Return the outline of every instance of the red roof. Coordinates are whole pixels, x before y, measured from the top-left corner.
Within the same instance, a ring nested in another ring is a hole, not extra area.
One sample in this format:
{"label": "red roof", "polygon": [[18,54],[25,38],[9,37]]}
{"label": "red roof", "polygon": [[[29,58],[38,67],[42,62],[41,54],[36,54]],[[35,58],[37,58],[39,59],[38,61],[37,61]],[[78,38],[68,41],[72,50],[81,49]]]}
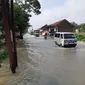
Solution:
{"label": "red roof", "polygon": [[62,19],[64,20],[61,20],[50,25],[48,26],[54,26],[58,25],[65,20],[67,19]]}

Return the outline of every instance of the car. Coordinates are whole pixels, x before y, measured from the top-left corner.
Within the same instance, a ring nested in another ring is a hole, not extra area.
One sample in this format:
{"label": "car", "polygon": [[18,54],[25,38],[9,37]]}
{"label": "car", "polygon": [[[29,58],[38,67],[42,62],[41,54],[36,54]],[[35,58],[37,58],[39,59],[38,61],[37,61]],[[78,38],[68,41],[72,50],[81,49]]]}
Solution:
{"label": "car", "polygon": [[34,36],[39,37],[40,35],[40,34],[39,30],[34,30]]}
{"label": "car", "polygon": [[59,45],[60,46],[64,46],[62,47],[67,46],[71,46],[76,47],[77,43],[77,39],[73,33],[71,32],[56,32],[55,35],[55,44]]}
{"label": "car", "polygon": [[35,36],[38,37],[40,36],[39,33],[34,33]]}

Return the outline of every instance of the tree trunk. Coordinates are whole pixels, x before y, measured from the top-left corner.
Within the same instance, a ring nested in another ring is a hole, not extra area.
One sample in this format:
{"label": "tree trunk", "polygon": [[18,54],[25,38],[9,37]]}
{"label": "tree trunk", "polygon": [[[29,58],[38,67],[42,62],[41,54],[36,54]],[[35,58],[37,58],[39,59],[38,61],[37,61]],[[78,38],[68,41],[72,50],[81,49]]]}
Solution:
{"label": "tree trunk", "polygon": [[20,32],[20,39],[23,39],[23,35],[21,31]]}

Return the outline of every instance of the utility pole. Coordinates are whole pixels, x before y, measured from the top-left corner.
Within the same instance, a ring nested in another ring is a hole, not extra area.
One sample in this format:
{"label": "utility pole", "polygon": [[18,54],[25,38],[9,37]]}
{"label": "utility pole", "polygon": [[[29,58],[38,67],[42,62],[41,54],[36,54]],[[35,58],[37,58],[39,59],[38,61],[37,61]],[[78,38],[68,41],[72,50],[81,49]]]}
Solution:
{"label": "utility pole", "polygon": [[13,48],[14,48],[13,52],[15,57],[14,58],[16,66],[17,67],[18,66],[17,61],[17,53],[16,49],[17,51],[16,46],[16,42],[15,31],[14,18],[14,9],[13,0],[11,0],[11,26],[13,39]]}
{"label": "utility pole", "polygon": [[[2,5],[1,4],[1,0],[0,1],[0,8]],[[1,66],[1,60],[0,62],[0,68]]]}
{"label": "utility pole", "polygon": [[14,59],[15,61],[14,57],[12,44],[11,39],[10,31],[9,27],[10,29],[8,21],[8,15],[7,17],[8,13],[7,15],[6,3],[4,2],[7,0],[1,0],[2,5],[2,9],[3,19],[4,29],[6,40],[6,44],[9,56],[10,64],[10,66],[12,73],[16,73],[16,65]]}

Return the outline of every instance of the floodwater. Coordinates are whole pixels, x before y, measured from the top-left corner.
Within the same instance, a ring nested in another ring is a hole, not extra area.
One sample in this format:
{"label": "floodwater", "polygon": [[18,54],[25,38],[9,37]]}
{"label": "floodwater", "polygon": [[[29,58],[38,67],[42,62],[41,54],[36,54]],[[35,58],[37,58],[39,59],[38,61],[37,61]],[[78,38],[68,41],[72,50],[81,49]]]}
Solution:
{"label": "floodwater", "polygon": [[[85,44],[80,42],[78,42],[78,44],[76,48],[66,48],[60,47],[56,45],[55,46],[54,39],[49,38],[46,40],[45,41],[43,37],[33,37],[32,35],[32,37],[28,35],[27,37],[26,35],[24,40],[26,45],[26,49],[28,53],[28,55],[24,56],[23,55],[23,59],[24,61],[24,57],[28,57],[30,59],[25,61],[28,62],[29,62],[31,67],[32,67],[32,72],[30,76],[27,74],[29,74],[28,71],[26,71],[22,74],[24,74],[24,77],[21,76],[19,79],[19,82],[18,80],[14,80],[17,81],[9,84],[10,85],[85,85]],[[30,66],[26,67],[29,68],[29,67]]]}

